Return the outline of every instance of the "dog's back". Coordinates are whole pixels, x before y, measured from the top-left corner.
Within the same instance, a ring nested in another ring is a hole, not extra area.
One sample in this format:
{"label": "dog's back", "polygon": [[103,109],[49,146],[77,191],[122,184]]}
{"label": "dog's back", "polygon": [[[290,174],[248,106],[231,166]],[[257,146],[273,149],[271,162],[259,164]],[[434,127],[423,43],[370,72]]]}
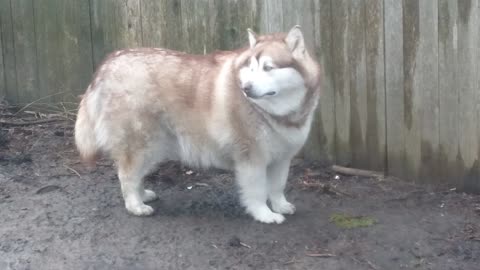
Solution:
{"label": "dog's back", "polygon": [[232,128],[247,130],[249,128],[232,125],[232,112],[242,111],[237,105],[238,98],[244,98],[241,94],[230,90],[235,82],[232,77],[233,59],[237,52],[215,54],[204,56],[190,55],[178,52],[160,49],[134,49],[116,52],[110,55],[99,68],[80,105],[76,127],[76,137],[77,145],[83,157],[91,161],[98,150],[109,153],[117,160],[125,156],[133,156],[142,149],[158,144],[163,144],[161,154],[170,159],[179,159],[191,165],[226,167],[231,161],[226,152],[232,152],[232,141],[240,142],[241,138],[231,139],[235,132]]}

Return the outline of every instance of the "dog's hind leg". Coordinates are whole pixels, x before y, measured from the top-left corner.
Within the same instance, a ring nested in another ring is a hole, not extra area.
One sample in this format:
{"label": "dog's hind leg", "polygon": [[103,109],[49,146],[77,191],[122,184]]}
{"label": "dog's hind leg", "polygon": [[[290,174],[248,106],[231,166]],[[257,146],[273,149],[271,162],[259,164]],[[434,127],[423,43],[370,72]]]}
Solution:
{"label": "dog's hind leg", "polygon": [[274,212],[284,214],[293,214],[296,210],[294,205],[288,202],[284,194],[284,191],[287,181],[290,163],[290,160],[286,161],[277,161],[273,163],[268,166],[267,171],[267,182],[268,194],[271,205]]}
{"label": "dog's hind leg", "polygon": [[152,201],[157,198],[156,194],[153,191],[144,189],[143,178],[155,164],[145,160],[144,156],[140,155],[128,155],[122,155],[118,160],[118,175],[120,180],[122,192],[126,208],[132,214],[141,216],[144,215],[151,215],[154,211],[152,207],[144,204],[144,202]]}

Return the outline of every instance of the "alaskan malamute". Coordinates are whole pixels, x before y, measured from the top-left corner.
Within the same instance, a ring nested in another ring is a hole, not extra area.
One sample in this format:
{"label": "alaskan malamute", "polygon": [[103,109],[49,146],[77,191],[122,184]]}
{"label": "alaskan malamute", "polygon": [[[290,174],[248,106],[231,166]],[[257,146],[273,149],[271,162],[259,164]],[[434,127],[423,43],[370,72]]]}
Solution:
{"label": "alaskan malamute", "polygon": [[[162,161],[177,160],[194,167],[216,167],[234,171],[240,191],[241,203],[256,220],[266,223],[282,223],[285,219],[283,214],[294,214],[295,206],[286,200],[284,192],[291,160],[299,151],[306,141],[320,94],[320,67],[307,51],[300,27],[295,25],[289,32],[258,36],[248,29],[249,46],[235,51],[216,52],[208,55],[194,55],[158,48],[144,48],[120,50],[110,54],[98,68],[80,104],[75,129],[76,145],[84,160],[94,162],[97,152],[107,153],[116,163],[126,210],[135,215],[151,215],[154,209],[144,203],[157,199],[153,191],[144,188],[143,177]],[[267,204],[268,199],[271,204],[271,210]]]}

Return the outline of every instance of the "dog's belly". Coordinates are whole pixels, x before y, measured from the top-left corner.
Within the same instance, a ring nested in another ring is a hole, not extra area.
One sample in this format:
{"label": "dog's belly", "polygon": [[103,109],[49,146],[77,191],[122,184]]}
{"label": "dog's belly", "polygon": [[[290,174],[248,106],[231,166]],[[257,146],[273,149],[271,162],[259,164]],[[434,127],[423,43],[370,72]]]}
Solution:
{"label": "dog's belly", "polygon": [[220,148],[211,142],[205,141],[201,141],[197,138],[186,136],[178,136],[175,138],[176,142],[176,159],[186,165],[198,168],[208,168],[213,167],[228,170],[233,168],[233,162],[231,157],[226,150]]}

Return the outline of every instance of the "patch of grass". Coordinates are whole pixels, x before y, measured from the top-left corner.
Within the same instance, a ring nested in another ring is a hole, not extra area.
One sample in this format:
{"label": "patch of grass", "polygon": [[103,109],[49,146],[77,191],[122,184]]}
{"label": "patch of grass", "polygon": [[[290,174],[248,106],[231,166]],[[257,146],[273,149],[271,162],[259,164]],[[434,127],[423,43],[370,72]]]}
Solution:
{"label": "patch of grass", "polygon": [[330,221],[332,222],[339,227],[349,229],[361,227],[366,227],[374,225],[376,222],[376,220],[370,217],[362,216],[350,216],[346,214],[340,213],[335,213],[330,217]]}

